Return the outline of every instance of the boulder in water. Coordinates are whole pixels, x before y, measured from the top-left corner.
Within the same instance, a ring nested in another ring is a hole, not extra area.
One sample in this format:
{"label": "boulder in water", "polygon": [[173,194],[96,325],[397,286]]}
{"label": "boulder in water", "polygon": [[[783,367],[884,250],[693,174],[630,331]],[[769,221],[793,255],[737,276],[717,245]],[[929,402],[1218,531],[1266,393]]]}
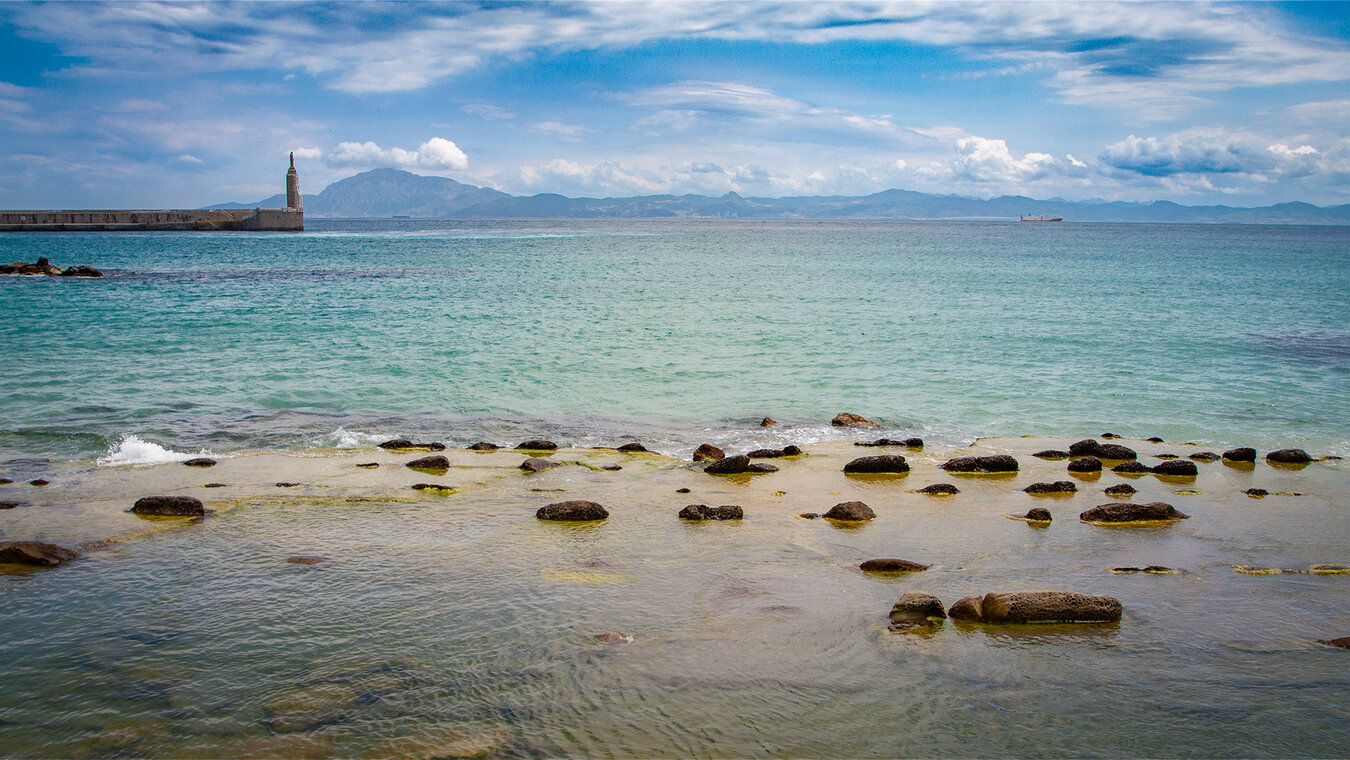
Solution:
{"label": "boulder in water", "polygon": [[519,465],[519,469],[523,470],[530,473],[537,473],[563,465],[561,463],[538,457],[532,457],[527,459]]}
{"label": "boulder in water", "polygon": [[45,566],[55,566],[69,562],[80,557],[80,552],[55,544],[38,541],[2,541],[0,545],[0,563]]}
{"label": "boulder in water", "polygon": [[960,492],[958,488],[952,484],[944,483],[935,483],[918,490],[917,492],[928,495],[941,496],[954,495]]}
{"label": "boulder in water", "polygon": [[880,455],[863,457],[852,460],[843,467],[843,472],[854,474],[897,474],[909,472],[910,467],[903,455]]}
{"label": "boulder in water", "polygon": [[606,519],[609,513],[598,503],[582,500],[570,500],[551,504],[540,508],[536,513],[536,517],[541,520],[554,521],[592,521]]}
{"label": "boulder in water", "polygon": [[1119,622],[1122,612],[1122,604],[1113,597],[1082,594],[1075,592],[1051,590],[994,592],[981,597],[966,597],[954,604],[949,613],[954,620],[992,624],[1039,624],[1102,623]]}
{"label": "boulder in water", "polygon": [[1225,451],[1221,458],[1226,461],[1240,463],[1254,463],[1256,458],[1256,449],[1249,447],[1239,447]]}
{"label": "boulder in water", "polygon": [[1040,507],[1029,509],[1022,519],[1033,522],[1052,522],[1052,515],[1047,508]]}
{"label": "boulder in water", "polygon": [[876,517],[875,512],[865,503],[858,501],[853,501],[836,504],[823,515],[824,518],[841,521],[859,522],[872,520]]}
{"label": "boulder in water", "polygon": [[1188,515],[1183,514],[1170,504],[1159,502],[1145,503],[1113,502],[1092,508],[1080,514],[1080,521],[1088,522],[1114,523],[1172,521],[1188,519]]}
{"label": "boulder in water", "polygon": [[878,558],[865,561],[860,564],[860,568],[863,572],[876,573],[902,573],[919,572],[929,569],[930,565],[923,564],[902,559],[890,558]]}
{"label": "boulder in water", "polygon": [[875,421],[856,414],[848,413],[841,413],[832,418],[831,425],[838,427],[870,427],[879,428],[883,426]]}
{"label": "boulder in water", "polygon": [[678,515],[679,519],[695,521],[704,520],[738,520],[743,519],[743,508],[737,505],[723,505],[714,507],[700,504],[692,504],[683,508]]}
{"label": "boulder in water", "polygon": [[496,451],[501,447],[496,444],[488,442],[477,442],[467,447],[468,450],[477,451]]}
{"label": "boulder in water", "polygon": [[1058,460],[1070,458],[1072,456],[1068,451],[1047,449],[1034,453],[1032,456],[1043,459],[1050,460]]}
{"label": "boulder in water", "polygon": [[178,517],[182,516],[195,517],[204,515],[206,511],[202,502],[194,497],[184,496],[148,496],[137,500],[129,511],[135,514],[145,516],[169,516]]}
{"label": "boulder in water", "polygon": [[924,592],[912,591],[906,593],[894,604],[889,616],[891,630],[906,630],[931,625],[946,618],[947,614],[938,598]]}
{"label": "boulder in water", "polygon": [[1292,448],[1294,449],[1282,449],[1269,452],[1266,456],[1266,461],[1270,463],[1281,464],[1301,465],[1309,463],[1313,461],[1309,454],[1303,449]]}
{"label": "boulder in water", "polygon": [[416,470],[435,471],[439,471],[443,472],[449,469],[450,463],[447,457],[443,455],[432,455],[411,461],[406,464],[408,468]]}
{"label": "boulder in water", "polygon": [[552,451],[558,448],[557,444],[551,441],[539,439],[534,439],[523,442],[514,447],[518,450],[527,450]]}
{"label": "boulder in water", "polygon": [[1036,482],[1021,490],[1031,495],[1066,494],[1075,493],[1077,489],[1076,485],[1070,481],[1058,481],[1054,482]]}
{"label": "boulder in water", "polygon": [[1082,472],[1086,473],[1095,472],[1101,472],[1102,468],[1102,464],[1100,460],[1093,456],[1085,456],[1072,460],[1067,466],[1068,472]]}
{"label": "boulder in water", "polygon": [[697,462],[707,460],[718,460],[726,457],[725,452],[721,449],[710,444],[704,443],[699,446],[693,454],[692,461]]}
{"label": "boulder in water", "polygon": [[779,424],[778,422],[770,417],[764,417],[760,423],[760,427],[766,427],[775,426]]}
{"label": "boulder in water", "polygon": [[1143,474],[1151,472],[1151,468],[1141,462],[1135,461],[1130,461],[1112,467],[1112,472],[1119,474]]}
{"label": "boulder in water", "polygon": [[941,465],[942,469],[949,472],[962,473],[993,474],[1017,472],[1019,468],[1017,460],[1010,455],[1004,454],[997,455],[970,456],[953,458]]}
{"label": "boulder in water", "polygon": [[1182,459],[1164,460],[1150,469],[1153,474],[1159,475],[1177,477],[1194,477],[1198,475],[1198,469],[1196,465],[1193,461]]}
{"label": "boulder in water", "polygon": [[183,462],[183,466],[207,468],[215,466],[218,462],[212,458],[204,457],[198,457],[196,458],[189,459]]}
{"label": "boulder in water", "polygon": [[1193,460],[1203,462],[1209,462],[1218,461],[1221,457],[1219,454],[1208,451],[1194,452],[1187,457]]}
{"label": "boulder in water", "polygon": [[1104,491],[1105,495],[1116,497],[1127,497],[1137,492],[1135,488],[1128,484],[1118,484],[1107,487]]}
{"label": "boulder in water", "polygon": [[649,450],[639,443],[634,442],[622,445],[617,447],[617,451],[628,453],[650,453]]}

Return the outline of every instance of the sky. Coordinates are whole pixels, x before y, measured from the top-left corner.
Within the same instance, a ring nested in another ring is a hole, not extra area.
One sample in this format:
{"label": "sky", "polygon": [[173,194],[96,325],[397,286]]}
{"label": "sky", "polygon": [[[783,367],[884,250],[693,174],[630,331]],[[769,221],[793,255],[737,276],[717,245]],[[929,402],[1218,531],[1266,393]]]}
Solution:
{"label": "sky", "polygon": [[311,3],[0,2],[0,208],[189,208],[229,201],[254,202],[282,191],[288,153],[293,151],[306,194],[369,168],[393,167],[525,195],[546,192],[598,197],[654,194],[863,195],[892,188],[944,194],[1254,206],[1293,201],[1327,205],[1350,203],[1350,3],[877,2]]}

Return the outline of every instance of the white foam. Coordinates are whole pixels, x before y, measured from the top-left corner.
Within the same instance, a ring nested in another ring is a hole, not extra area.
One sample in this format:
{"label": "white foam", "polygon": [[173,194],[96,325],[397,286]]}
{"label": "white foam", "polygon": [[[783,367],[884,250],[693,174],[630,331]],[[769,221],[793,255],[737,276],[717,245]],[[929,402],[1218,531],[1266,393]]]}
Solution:
{"label": "white foam", "polygon": [[184,461],[193,457],[210,453],[204,449],[200,454],[190,454],[177,452],[154,443],[141,439],[133,434],[126,434],[116,443],[110,445],[104,456],[97,459],[97,464],[101,466],[111,466],[141,464],[149,464]]}
{"label": "white foam", "polygon": [[388,439],[386,435],[364,433],[357,431],[346,431],[342,426],[335,430],[319,439],[320,443],[329,445],[333,448],[342,449],[360,448],[373,445]]}

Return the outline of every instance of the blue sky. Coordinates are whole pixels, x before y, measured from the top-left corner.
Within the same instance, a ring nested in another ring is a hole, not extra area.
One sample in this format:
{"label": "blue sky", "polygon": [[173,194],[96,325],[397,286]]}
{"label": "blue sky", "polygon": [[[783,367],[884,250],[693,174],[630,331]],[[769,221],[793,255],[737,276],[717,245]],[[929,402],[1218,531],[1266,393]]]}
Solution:
{"label": "blue sky", "polygon": [[33,3],[0,1],[0,208],[193,207],[228,200],[255,201],[280,191],[287,153],[294,150],[306,193],[368,168],[394,167],[524,194],[543,192],[598,196],[645,194],[859,195],[891,188],[966,195],[1260,205],[1296,200],[1328,205],[1350,202],[1350,3],[885,3],[773,2],[531,3]]}

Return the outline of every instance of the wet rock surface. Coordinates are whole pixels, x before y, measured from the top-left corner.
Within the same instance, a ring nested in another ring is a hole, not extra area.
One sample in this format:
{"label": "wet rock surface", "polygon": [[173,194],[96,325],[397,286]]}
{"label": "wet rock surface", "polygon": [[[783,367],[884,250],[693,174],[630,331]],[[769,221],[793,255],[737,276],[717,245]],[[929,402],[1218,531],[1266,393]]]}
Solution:
{"label": "wet rock surface", "polygon": [[769,427],[779,425],[778,421],[770,417],[764,417],[760,423],[760,427]]}
{"label": "wet rock surface", "polygon": [[824,518],[835,520],[857,522],[872,520],[876,517],[875,512],[865,503],[858,501],[853,501],[836,504],[823,514]]}
{"label": "wet rock surface", "polygon": [[856,458],[843,466],[843,472],[855,474],[896,474],[909,472],[910,467],[905,458],[899,455],[880,455]]}
{"label": "wet rock surface", "polygon": [[1067,459],[1073,456],[1070,452],[1061,450],[1046,449],[1037,452],[1032,455],[1033,457],[1049,460],[1056,460]]}
{"label": "wet rock surface", "polygon": [[202,457],[198,457],[187,460],[183,462],[183,466],[194,467],[207,468],[215,466],[218,462],[212,458]]}
{"label": "wet rock surface", "polygon": [[64,269],[52,265],[46,257],[39,257],[35,263],[21,262],[16,262],[9,264],[0,264],[0,274],[35,276],[74,277],[104,277],[103,273],[89,265],[74,265]]}
{"label": "wet rock surface", "polygon": [[1049,510],[1042,507],[1037,507],[1029,510],[1023,517],[1023,519],[1034,522],[1051,522],[1053,518]]}
{"label": "wet rock surface", "polygon": [[2,541],[0,545],[0,563],[40,566],[54,566],[67,563],[82,556],[78,551],[55,544],[39,541]]}
{"label": "wet rock surface", "polygon": [[1226,461],[1242,463],[1254,463],[1256,459],[1256,449],[1249,447],[1240,447],[1226,450],[1221,457]]}
{"label": "wet rock surface", "polygon": [[1161,502],[1140,503],[1120,502],[1113,502],[1092,508],[1080,514],[1080,520],[1087,522],[1103,522],[1107,523],[1169,521],[1188,519],[1188,517],[1169,504]]}
{"label": "wet rock surface", "polygon": [[969,456],[953,458],[941,465],[942,469],[949,472],[960,473],[993,474],[1018,472],[1018,461],[1013,456],[1005,454],[998,455]]}
{"label": "wet rock surface", "polygon": [[1268,453],[1265,458],[1267,462],[1282,464],[1292,464],[1296,465],[1307,464],[1313,461],[1310,455],[1302,449],[1280,449]]}
{"label": "wet rock surface", "polygon": [[557,450],[558,445],[552,441],[540,439],[533,439],[518,444],[515,448],[518,450],[537,450],[542,451],[546,450],[550,451]]}
{"label": "wet rock surface", "polygon": [[485,442],[479,441],[467,447],[467,450],[476,451],[495,451],[501,448],[499,445],[489,442]]}
{"label": "wet rock surface", "polygon": [[849,413],[839,413],[831,421],[831,425],[838,427],[870,427],[879,428],[883,426],[880,423],[857,414]]}
{"label": "wet rock surface", "polygon": [[1026,493],[1036,495],[1059,494],[1065,494],[1076,493],[1078,487],[1071,481],[1056,481],[1054,482],[1039,482],[1031,484],[1022,490]]}
{"label": "wet rock surface", "polygon": [[562,466],[562,464],[548,459],[537,457],[532,457],[523,461],[518,467],[520,469],[530,473],[536,473],[557,467]]}
{"label": "wet rock surface", "polygon": [[446,448],[445,444],[437,442],[416,443],[406,439],[394,439],[377,444],[379,448],[395,451],[409,451],[413,450],[422,451],[442,451]]}
{"label": "wet rock surface", "polygon": [[866,441],[854,442],[854,446],[869,447],[902,447],[918,449],[922,448],[924,444],[922,438],[912,437],[905,439],[900,439],[880,438],[873,441]]}
{"label": "wet rock surface", "polygon": [[651,453],[646,447],[639,443],[634,442],[622,445],[617,447],[617,451],[628,453]]}
{"label": "wet rock surface", "polygon": [[1072,472],[1102,472],[1102,463],[1100,459],[1092,456],[1085,456],[1072,460],[1067,466],[1067,471]]}
{"label": "wet rock surface", "polygon": [[795,445],[789,445],[779,449],[773,449],[765,448],[753,450],[747,453],[747,456],[751,458],[778,458],[792,456],[798,456],[802,454],[802,449]]}
{"label": "wet rock surface", "polygon": [[1203,462],[1211,462],[1218,461],[1221,457],[1221,455],[1214,452],[1203,451],[1190,454],[1188,457],[1193,460]]}
{"label": "wet rock surface", "polygon": [[678,514],[679,519],[686,520],[739,520],[744,518],[742,506],[734,505],[723,505],[715,507],[701,504],[694,504],[685,506]]}
{"label": "wet rock surface", "polygon": [[430,483],[419,483],[411,486],[411,489],[420,491],[431,492],[439,492],[446,493],[458,490],[453,486]]}
{"label": "wet rock surface", "polygon": [[598,503],[584,500],[571,500],[549,504],[536,511],[536,517],[541,520],[554,521],[590,521],[606,519],[609,515],[606,509]]}
{"label": "wet rock surface", "polygon": [[891,630],[905,630],[932,625],[936,621],[940,621],[948,617],[941,601],[933,595],[919,591],[911,591],[905,593],[893,606],[889,616]]}
{"label": "wet rock surface", "polygon": [[745,455],[739,455],[721,458],[704,467],[704,473],[716,475],[729,475],[747,473],[770,473],[779,471],[777,467],[763,463],[752,463],[749,457]]}
{"label": "wet rock surface", "polygon": [[1112,472],[1119,474],[1145,474],[1151,472],[1151,468],[1143,463],[1136,461],[1131,462],[1126,462],[1115,466],[1111,468]]}
{"label": "wet rock surface", "polygon": [[1126,497],[1132,495],[1138,491],[1130,484],[1117,484],[1107,487],[1104,491],[1105,495],[1116,497]]}
{"label": "wet rock surface", "polygon": [[863,572],[876,573],[902,573],[919,572],[929,569],[930,565],[896,558],[878,558],[864,561],[859,566]]}
{"label": "wet rock surface", "polygon": [[1156,565],[1150,565],[1142,567],[1132,567],[1134,566],[1112,568],[1110,572],[1119,574],[1138,573],[1161,574],[1175,574],[1176,570],[1168,567]]}
{"label": "wet rock surface", "polygon": [[918,490],[917,492],[922,494],[939,496],[952,495],[958,494],[960,491],[955,485],[947,483],[935,483]]}
{"label": "wet rock surface", "polygon": [[949,612],[953,620],[991,624],[1108,623],[1120,621],[1122,612],[1121,602],[1113,597],[1054,590],[993,592],[980,597],[975,596],[963,598],[953,605]]}
{"label": "wet rock surface", "polygon": [[136,501],[130,511],[135,514],[146,516],[187,516],[192,517],[205,515],[206,511],[202,502],[194,497],[184,496],[147,496]]}
{"label": "wet rock surface", "polygon": [[1198,475],[1198,469],[1195,463],[1191,461],[1182,459],[1172,459],[1161,462],[1150,469],[1153,474],[1176,477],[1194,477]]}
{"label": "wet rock surface", "polygon": [[710,444],[704,443],[699,446],[694,452],[692,458],[694,462],[709,460],[718,460],[726,457],[725,452],[721,449]]}
{"label": "wet rock surface", "polygon": [[438,471],[444,472],[449,469],[450,465],[449,459],[443,455],[433,455],[414,460],[406,463],[407,467],[415,470]]}

